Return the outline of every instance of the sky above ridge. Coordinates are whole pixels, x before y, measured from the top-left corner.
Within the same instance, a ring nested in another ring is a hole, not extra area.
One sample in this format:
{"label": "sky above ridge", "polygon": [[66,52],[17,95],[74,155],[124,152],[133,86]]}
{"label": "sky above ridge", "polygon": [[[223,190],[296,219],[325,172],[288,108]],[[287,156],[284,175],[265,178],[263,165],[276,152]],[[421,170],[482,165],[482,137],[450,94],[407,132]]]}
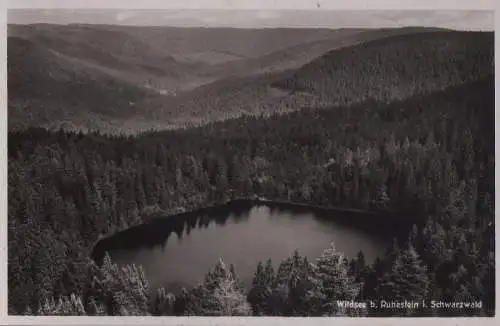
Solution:
{"label": "sky above ridge", "polygon": [[161,9],[157,10],[147,9],[9,9],[7,15],[7,23],[22,24],[44,23],[65,24],[75,23],[90,24],[129,25],[146,26],[208,27],[265,28],[281,27],[322,28],[385,28],[411,26],[438,27],[462,30],[494,30],[493,11],[429,10],[421,11],[409,10],[273,10],[203,9],[199,10],[189,9]]}

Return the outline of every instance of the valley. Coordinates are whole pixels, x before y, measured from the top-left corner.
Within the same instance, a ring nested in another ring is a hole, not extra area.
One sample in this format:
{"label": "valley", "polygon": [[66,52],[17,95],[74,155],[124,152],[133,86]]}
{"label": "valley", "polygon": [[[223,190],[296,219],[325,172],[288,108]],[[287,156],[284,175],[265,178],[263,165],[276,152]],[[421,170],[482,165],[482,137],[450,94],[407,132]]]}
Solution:
{"label": "valley", "polygon": [[[372,99],[389,102],[393,99],[402,99],[423,92],[430,92],[466,82],[471,78],[478,78],[492,72],[493,34],[449,31],[429,28],[314,30],[265,30],[198,29],[70,25],[66,27],[40,24],[27,26],[10,25],[8,42],[9,129],[21,129],[31,126],[41,126],[54,130],[58,129],[135,134],[145,131],[181,128],[247,115],[266,115],[293,111],[298,108],[349,105]],[[415,69],[425,69],[426,75],[415,75]],[[386,51],[397,43],[396,51]],[[364,63],[357,67],[352,62]],[[471,71],[475,77],[467,77]],[[440,73],[445,68],[448,74]]]}

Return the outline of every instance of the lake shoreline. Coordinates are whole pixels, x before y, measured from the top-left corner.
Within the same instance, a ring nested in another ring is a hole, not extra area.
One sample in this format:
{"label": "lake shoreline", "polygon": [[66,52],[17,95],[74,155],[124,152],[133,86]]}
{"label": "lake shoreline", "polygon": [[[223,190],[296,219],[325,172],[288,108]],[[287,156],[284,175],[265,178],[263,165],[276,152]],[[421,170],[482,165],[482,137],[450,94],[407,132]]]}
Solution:
{"label": "lake shoreline", "polygon": [[[257,262],[269,259],[277,263],[290,256],[296,250],[313,261],[333,240],[336,248],[348,257],[354,258],[360,250],[364,253],[366,261],[371,264],[377,257],[382,256],[391,243],[392,237],[381,236],[377,227],[386,212],[368,212],[352,209],[333,209],[323,206],[271,200],[262,198],[236,198],[222,203],[167,216],[158,213],[157,216],[148,215],[148,221],[110,236],[99,241],[92,250],[91,257],[98,266],[102,263],[107,252],[116,264],[135,264],[144,266],[151,275],[153,287],[166,286],[171,289],[174,283],[191,286],[203,278],[204,273],[220,258],[236,266],[242,281],[250,282]],[[369,225],[368,230],[363,230],[358,224]],[[365,221],[374,221],[377,225],[371,225]],[[389,233],[396,231],[388,228]],[[344,219],[347,223],[339,222]]]}
{"label": "lake shoreline", "polygon": [[118,234],[127,230],[139,227],[143,227],[153,222],[171,218],[181,219],[190,216],[198,214],[202,214],[219,209],[222,207],[235,205],[240,206],[267,206],[271,208],[284,209],[282,208],[295,209],[307,209],[322,214],[333,214],[348,218],[333,218],[340,223],[357,224],[364,224],[364,228],[378,231],[383,230],[385,231],[394,229],[403,230],[407,228],[408,232],[413,225],[423,221],[417,216],[411,216],[403,219],[401,215],[409,216],[408,215],[391,211],[354,209],[335,206],[327,206],[280,200],[276,200],[255,196],[253,197],[247,197],[235,198],[218,203],[211,203],[211,205],[198,208],[192,210],[173,213],[159,211],[149,215],[146,221],[133,225],[129,225],[123,228],[118,228],[106,234],[100,234],[89,248],[89,255],[91,255],[99,242],[109,239]]}

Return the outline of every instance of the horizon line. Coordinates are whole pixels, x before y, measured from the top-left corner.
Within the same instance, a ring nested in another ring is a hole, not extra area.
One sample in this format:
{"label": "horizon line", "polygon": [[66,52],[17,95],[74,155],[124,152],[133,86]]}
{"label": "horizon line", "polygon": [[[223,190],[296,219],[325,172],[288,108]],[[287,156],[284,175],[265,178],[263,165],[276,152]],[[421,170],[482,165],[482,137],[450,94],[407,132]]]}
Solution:
{"label": "horizon line", "polygon": [[475,31],[494,31],[493,12],[486,10],[471,10],[463,11],[457,10],[354,10],[347,9],[318,11],[313,9],[263,9],[259,10],[226,8],[222,9],[136,9],[93,8],[79,9],[60,8],[54,9],[13,8],[7,11],[7,24],[29,25],[40,24],[67,25],[65,26],[84,25],[141,26],[168,26],[173,27],[257,29],[326,29],[330,30],[351,29],[383,29],[412,27]]}
{"label": "horizon line", "polygon": [[7,23],[7,26],[35,26],[39,25],[54,26],[98,26],[115,27],[160,28],[194,29],[228,29],[251,30],[255,30],[298,29],[296,30],[305,29],[330,30],[386,30],[409,29],[415,29],[430,30],[438,32],[438,31],[475,32],[494,32],[494,30],[489,30],[485,29],[481,30],[475,29],[459,29],[446,27],[417,25],[411,25],[396,27],[355,27],[357,26],[349,27],[342,27],[334,28],[336,27],[306,26],[280,26],[250,27],[228,26],[221,25],[217,26],[198,25],[200,26],[188,25],[184,26],[178,25],[151,25],[129,24],[116,24],[94,23],[64,23],[52,22],[50,23],[40,22],[34,23]]}

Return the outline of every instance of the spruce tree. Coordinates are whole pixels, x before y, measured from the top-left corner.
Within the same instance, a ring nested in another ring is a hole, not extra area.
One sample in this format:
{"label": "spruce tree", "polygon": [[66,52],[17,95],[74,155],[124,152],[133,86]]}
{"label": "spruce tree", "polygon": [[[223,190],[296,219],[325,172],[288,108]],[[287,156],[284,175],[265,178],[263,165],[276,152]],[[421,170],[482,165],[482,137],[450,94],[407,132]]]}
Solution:
{"label": "spruce tree", "polygon": [[356,283],[360,284],[360,292],[358,296],[360,298],[364,295],[363,292],[364,285],[365,279],[368,275],[369,270],[367,265],[365,259],[364,255],[362,251],[359,251],[357,257],[351,261],[349,269],[349,275],[353,277],[354,278]]}
{"label": "spruce tree", "polygon": [[193,289],[189,294],[186,306],[186,314],[200,316],[242,316],[251,315],[251,307],[232,273],[221,258],[214,267],[206,274],[204,282]]}
{"label": "spruce tree", "polygon": [[312,265],[312,273],[309,279],[311,284],[311,288],[307,293],[307,298],[310,305],[312,314],[322,316],[328,316],[341,315],[347,312],[337,305],[337,301],[347,301],[354,300],[358,295],[361,287],[355,283],[354,278],[349,275],[348,267],[344,264],[344,255],[336,251],[333,243],[331,243],[329,248],[325,249],[321,255],[317,259],[316,263]]}
{"label": "spruce tree", "polygon": [[91,316],[106,316],[107,314],[107,309],[103,303],[99,302],[96,301],[94,297],[90,297],[88,300],[87,309],[88,315]]}
{"label": "spruce tree", "polygon": [[265,266],[264,271],[264,284],[268,286],[270,286],[274,283],[275,279],[275,273],[273,265],[271,259],[268,259]]}
{"label": "spruce tree", "polygon": [[153,305],[152,314],[158,316],[169,316],[173,315],[174,311],[175,301],[175,297],[172,293],[167,293],[163,287],[162,287],[157,290],[157,293]]}
{"label": "spruce tree", "polygon": [[143,316],[148,314],[149,288],[142,267],[137,267],[134,265],[128,265],[121,267],[111,261],[110,255],[106,254],[104,258],[103,263],[100,269],[100,274],[95,280],[94,289],[102,296],[98,299],[106,304],[111,314],[124,315]]}
{"label": "spruce tree", "polygon": [[262,263],[262,261],[259,261],[257,265],[256,271],[252,280],[252,284],[253,286],[262,285],[265,283],[265,274],[264,267]]}
{"label": "spruce tree", "polygon": [[[376,290],[377,295],[380,300],[395,301],[403,302],[407,301],[422,302],[427,296],[429,288],[429,279],[427,270],[422,264],[417,253],[413,247],[410,245],[402,251],[392,264],[391,269],[384,274]],[[410,315],[415,311],[409,310],[401,312],[406,315]]]}
{"label": "spruce tree", "polygon": [[272,294],[272,286],[274,282],[274,270],[272,265],[272,261],[269,259],[264,267],[261,261],[259,261],[256,271],[252,280],[252,287],[248,293],[247,298],[252,307],[254,315],[263,315],[270,314],[269,304],[269,300]]}
{"label": "spruce tree", "polygon": [[54,315],[63,316],[82,316],[86,315],[86,313],[80,297],[79,297],[74,294],[72,294],[68,297],[62,297],[56,300],[52,297],[49,299],[45,299],[43,303],[39,307],[37,314],[41,316],[56,316]]}

